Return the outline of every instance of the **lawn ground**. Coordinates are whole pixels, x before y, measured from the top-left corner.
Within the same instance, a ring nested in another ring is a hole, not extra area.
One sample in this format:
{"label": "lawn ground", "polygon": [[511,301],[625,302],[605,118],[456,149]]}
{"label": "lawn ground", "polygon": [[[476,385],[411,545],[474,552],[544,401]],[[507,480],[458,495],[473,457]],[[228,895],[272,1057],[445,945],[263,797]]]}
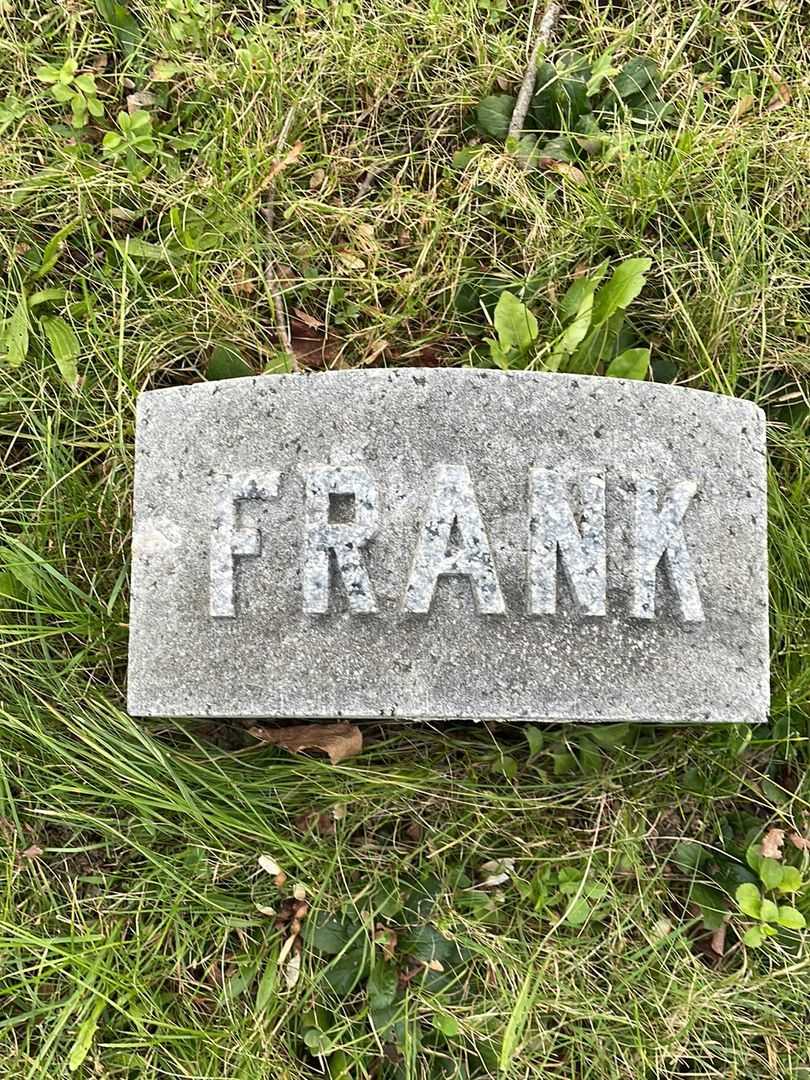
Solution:
{"label": "lawn ground", "polygon": [[[477,102],[520,85],[533,10],[486,0],[294,0],[282,4],[193,0],[0,0],[0,238],[4,276],[0,304],[0,1075],[12,1077],[352,1078],[798,1078],[810,1076],[809,932],[784,928],[754,948],[759,918],[740,909],[735,892],[761,875],[768,896],[810,916],[810,888],[789,892],[774,884],[787,863],[806,878],[810,832],[810,552],[808,422],[808,12],[798,0],[564,3],[550,56],[572,47],[607,72],[597,93],[609,93],[626,62],[648,57],[659,69],[665,115],[606,114],[589,151],[524,167],[519,153],[475,129]],[[764,727],[595,730],[485,726],[364,725],[364,754],[337,766],[258,745],[238,725],[131,720],[124,710],[134,400],[140,390],[225,374],[285,370],[291,361],[279,344],[287,316],[298,367],[482,363],[489,294],[508,287],[531,304],[544,342],[559,332],[556,303],[577,273],[631,256],[650,259],[646,286],[627,312],[626,342],[652,348],[652,377],[756,400],[769,418],[773,711]],[[776,878],[766,884],[760,862],[763,836],[773,847]]]}

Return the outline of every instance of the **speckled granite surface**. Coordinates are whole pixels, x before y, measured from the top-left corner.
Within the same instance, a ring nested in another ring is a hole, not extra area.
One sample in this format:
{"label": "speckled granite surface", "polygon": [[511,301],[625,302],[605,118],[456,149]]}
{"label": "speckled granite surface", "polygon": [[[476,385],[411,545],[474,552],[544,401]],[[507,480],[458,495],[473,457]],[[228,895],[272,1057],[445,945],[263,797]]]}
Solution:
{"label": "speckled granite surface", "polygon": [[128,709],[135,715],[281,717],[372,717],[755,722],[764,718],[768,702],[767,596],[764,419],[751,403],[680,388],[601,378],[472,370],[401,369],[239,379],[143,393],[138,411]]}

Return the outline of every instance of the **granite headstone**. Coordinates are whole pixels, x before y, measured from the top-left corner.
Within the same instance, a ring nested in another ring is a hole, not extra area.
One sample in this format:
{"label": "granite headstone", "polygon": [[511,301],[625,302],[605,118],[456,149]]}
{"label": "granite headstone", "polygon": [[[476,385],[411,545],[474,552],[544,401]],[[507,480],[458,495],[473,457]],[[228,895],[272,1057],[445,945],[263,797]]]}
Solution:
{"label": "granite headstone", "polygon": [[251,717],[432,718],[754,722],[764,719],[768,704],[768,665],[764,414],[750,402],[688,389],[605,378],[475,370],[399,369],[246,378],[145,392],[138,401],[128,709],[135,715]]}

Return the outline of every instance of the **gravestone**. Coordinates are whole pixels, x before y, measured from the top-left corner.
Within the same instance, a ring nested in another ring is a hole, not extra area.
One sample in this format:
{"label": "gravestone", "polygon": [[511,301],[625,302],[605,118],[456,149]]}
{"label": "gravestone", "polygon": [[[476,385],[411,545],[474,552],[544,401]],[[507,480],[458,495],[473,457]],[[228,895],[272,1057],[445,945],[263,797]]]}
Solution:
{"label": "gravestone", "polygon": [[138,401],[128,709],[135,715],[314,718],[431,718],[754,722],[764,719],[768,703],[766,509],[763,413],[749,402],[676,387],[602,378],[497,371],[400,369],[249,378],[145,392]]}

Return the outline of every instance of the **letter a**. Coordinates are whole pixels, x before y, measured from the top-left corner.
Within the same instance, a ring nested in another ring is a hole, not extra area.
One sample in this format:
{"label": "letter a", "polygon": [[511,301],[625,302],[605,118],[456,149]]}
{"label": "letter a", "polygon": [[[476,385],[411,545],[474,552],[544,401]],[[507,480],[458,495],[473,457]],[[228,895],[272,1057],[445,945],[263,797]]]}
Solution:
{"label": "letter a", "polygon": [[[439,465],[433,471],[434,484],[417,543],[417,548],[405,593],[404,610],[417,613],[429,612],[438,577],[446,575],[468,577],[481,614],[501,614],[506,609],[498,581],[485,528],[478,507],[468,469],[464,466]],[[449,551],[454,524],[459,542],[457,549]]]}
{"label": "letter a", "polygon": [[557,607],[558,552],[572,594],[582,615],[603,616],[606,612],[605,481],[600,473],[589,474],[582,482],[582,504],[581,527],[577,526],[562,480],[554,470],[536,467],[529,472],[529,551],[527,607],[530,615],[555,614]]}
{"label": "letter a", "polygon": [[633,557],[633,590],[631,616],[641,619],[652,619],[655,615],[656,570],[660,560],[664,559],[671,585],[677,596],[681,615],[685,622],[703,622],[705,617],[682,527],[682,523],[688,506],[697,489],[696,482],[686,480],[676,481],[667,493],[659,511],[658,486],[653,480],[636,479],[635,533]]}

